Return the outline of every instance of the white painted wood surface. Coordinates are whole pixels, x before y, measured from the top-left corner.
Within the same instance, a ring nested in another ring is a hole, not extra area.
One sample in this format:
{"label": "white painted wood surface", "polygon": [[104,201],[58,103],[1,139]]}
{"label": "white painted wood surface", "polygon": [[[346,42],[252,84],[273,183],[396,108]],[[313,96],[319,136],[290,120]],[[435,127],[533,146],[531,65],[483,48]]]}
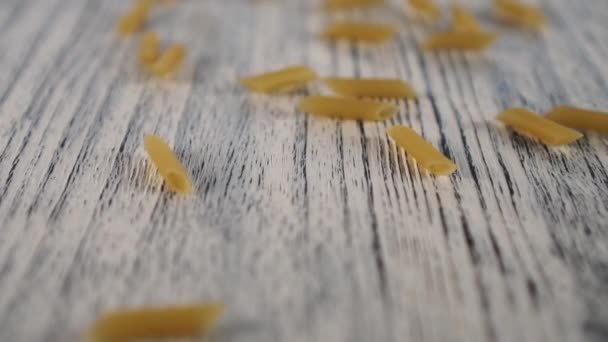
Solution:
{"label": "white painted wood surface", "polygon": [[[315,34],[332,19],[317,10],[319,1],[186,0],[156,11],[151,25],[168,42],[184,42],[189,48],[188,64],[175,83],[150,80],[136,65],[136,39],[119,40],[113,32],[115,21],[130,4],[121,0],[4,0],[0,6],[0,341],[75,341],[98,313],[123,306],[224,300],[230,309],[216,341],[349,341],[608,341],[608,138],[592,132],[574,145],[553,150],[521,137],[494,122],[495,115],[506,107],[525,106],[541,113],[559,103],[608,110],[608,1],[541,0],[551,24],[539,35],[510,29],[493,20],[488,1],[469,1],[488,27],[502,31],[500,41],[485,54],[421,53],[418,45],[432,31],[409,19],[401,0],[391,1],[389,7],[338,15],[394,23],[400,27],[399,37],[380,47],[320,41]],[[407,80],[422,94],[417,102],[398,102],[401,112],[386,123],[339,122],[307,116],[294,110],[302,95],[252,96],[238,85],[238,77],[301,62],[328,76],[400,77]],[[384,130],[392,124],[410,125],[457,162],[460,170],[450,178],[436,179],[418,171],[388,139]],[[192,174],[197,192],[191,197],[177,197],[166,193],[150,168],[142,144],[143,133],[157,133],[174,146]]]}

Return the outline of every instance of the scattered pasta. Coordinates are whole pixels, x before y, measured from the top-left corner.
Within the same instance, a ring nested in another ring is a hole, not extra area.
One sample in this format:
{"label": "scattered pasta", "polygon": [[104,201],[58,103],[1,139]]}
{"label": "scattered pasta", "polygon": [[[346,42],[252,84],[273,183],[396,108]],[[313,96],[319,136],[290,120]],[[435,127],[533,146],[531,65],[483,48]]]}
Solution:
{"label": "scattered pasta", "polygon": [[408,0],[410,6],[415,9],[417,13],[418,13],[424,17],[432,20],[433,21],[438,21],[440,14],[440,9],[430,0]]}
{"label": "scattered pasta", "polygon": [[449,175],[454,172],[457,168],[456,164],[449,159],[425,140],[411,128],[404,126],[392,126],[387,130],[388,135],[395,141],[397,145],[404,149],[411,158],[415,159],[420,166],[435,175],[440,176]]}
{"label": "scattered pasta", "polygon": [[240,80],[241,84],[250,90],[255,92],[266,93],[270,93],[274,92],[299,89],[305,87],[307,83],[316,79],[318,79],[316,73],[309,67],[301,65],[295,65],[279,70],[268,72],[263,74],[245,78]]}
{"label": "scattered pasta", "polygon": [[568,127],[579,129],[592,130],[605,133],[608,133],[608,112],[600,112],[569,106],[558,106],[544,116],[548,119]]}
{"label": "scattered pasta", "polygon": [[456,32],[442,32],[433,34],[423,45],[423,49],[446,49],[469,50],[480,50],[486,48],[497,40],[497,34],[489,32],[473,31],[458,31]]}
{"label": "scattered pasta", "polygon": [[511,108],[500,113],[496,119],[510,126],[520,133],[537,138],[546,145],[559,145],[568,144],[580,139],[583,135],[577,131],[561,125],[557,123],[531,112],[523,108]]}
{"label": "scattered pasta", "polygon": [[322,36],[327,39],[333,40],[337,39],[341,39],[357,41],[376,42],[383,42],[393,37],[397,31],[397,27],[390,25],[366,23],[347,21],[341,21],[333,24],[325,30]]}
{"label": "scattered pasta", "polygon": [[142,65],[150,65],[156,61],[159,55],[160,47],[160,41],[159,37],[156,33],[151,31],[144,34],[140,44],[140,61]]}
{"label": "scattered pasta", "polygon": [[137,340],[157,338],[187,338],[207,335],[213,330],[224,311],[224,304],[207,304],[203,305],[156,307],[136,309],[113,312],[103,315],[95,321],[88,331],[88,342],[107,342]]}
{"label": "scattered pasta", "polygon": [[126,36],[134,33],[141,29],[142,26],[144,25],[148,18],[151,7],[147,1],[141,1],[136,4],[128,13],[121,17],[118,23],[117,28],[118,33],[122,36]]}
{"label": "scattered pasta", "polygon": [[189,176],[184,167],[170,147],[159,137],[152,135],[145,135],[144,140],[145,148],[149,155],[153,163],[156,167],[170,189],[177,193],[187,194],[192,192],[192,184]]}
{"label": "scattered pasta", "polygon": [[532,6],[522,3],[517,0],[495,0],[495,8],[498,15],[500,17],[504,20],[513,24],[534,29],[540,29],[546,24],[546,18],[541,9],[537,7]]}
{"label": "scattered pasta", "polygon": [[175,73],[181,66],[186,55],[186,47],[180,44],[176,44],[164,50],[166,51],[153,63],[149,66],[149,70],[154,74],[160,77],[164,77],[169,76]]}
{"label": "scattered pasta", "polygon": [[374,6],[383,4],[386,0],[326,0],[323,6],[323,10],[330,11],[349,10],[354,8]]}
{"label": "scattered pasta", "polygon": [[382,79],[360,79],[338,78],[327,78],[324,81],[332,90],[338,94],[346,96],[363,97],[401,98],[416,99],[416,94],[409,84],[402,80]]}
{"label": "scattered pasta", "polygon": [[476,32],[481,31],[480,25],[476,18],[466,9],[459,5],[453,5],[452,8],[453,26],[453,30],[459,32]]}
{"label": "scattered pasta", "polygon": [[398,111],[397,107],[388,103],[354,99],[350,98],[345,98],[318,96],[310,96],[301,101],[298,107],[300,111],[316,115],[341,119],[360,120],[368,120],[379,121],[388,119]]}

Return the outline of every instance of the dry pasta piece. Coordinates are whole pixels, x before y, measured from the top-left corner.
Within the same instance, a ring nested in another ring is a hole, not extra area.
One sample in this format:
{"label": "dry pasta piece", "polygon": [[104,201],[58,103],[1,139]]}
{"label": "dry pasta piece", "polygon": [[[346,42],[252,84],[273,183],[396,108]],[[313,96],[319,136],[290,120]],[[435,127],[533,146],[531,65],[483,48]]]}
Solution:
{"label": "dry pasta piece", "polygon": [[433,34],[423,45],[423,48],[428,49],[447,49],[470,50],[480,50],[485,48],[492,44],[497,38],[497,34],[491,32],[473,31],[458,31],[456,32],[442,32]]}
{"label": "dry pasta piece", "polygon": [[154,63],[149,66],[150,71],[154,74],[160,77],[169,76],[173,74],[177,71],[181,65],[186,55],[186,47],[180,44],[176,44],[166,49],[163,53]]}
{"label": "dry pasta piece", "polygon": [[224,304],[206,304],[202,305],[155,307],[116,311],[103,315],[95,321],[88,331],[88,342],[106,342],[137,340],[157,338],[185,338],[207,335],[213,330],[224,311]]}
{"label": "dry pasta piece", "polygon": [[346,96],[363,97],[405,98],[414,99],[416,98],[416,94],[409,84],[402,80],[382,79],[360,79],[338,78],[328,78],[323,81],[338,94]]}
{"label": "dry pasta piece", "polygon": [[241,79],[240,83],[252,91],[263,93],[270,93],[280,91],[293,90],[302,88],[309,82],[317,79],[317,75],[313,69],[303,65],[295,65],[289,67],[246,78]]}
{"label": "dry pasta piece", "polygon": [[437,21],[440,15],[440,11],[438,7],[430,0],[408,0],[410,6],[414,8],[419,14],[433,21]]}
{"label": "dry pasta piece", "polygon": [[541,9],[537,7],[531,6],[520,2],[516,0],[495,0],[495,8],[498,15],[506,21],[518,25],[535,29],[540,29],[546,24],[546,18]]}
{"label": "dry pasta piece", "polygon": [[118,33],[122,36],[126,36],[131,34],[139,30],[144,24],[147,21],[151,7],[147,2],[140,2],[135,6],[126,14],[120,19],[118,23],[117,28]]}
{"label": "dry pasta piece", "polygon": [[324,38],[332,40],[337,39],[343,39],[356,41],[377,42],[383,42],[393,37],[397,33],[397,28],[392,25],[355,22],[349,21],[341,21],[335,23],[328,27],[322,35]]}
{"label": "dry pasta piece", "polygon": [[474,32],[481,31],[480,25],[476,18],[466,9],[459,5],[452,5],[453,26],[453,30],[456,31]]}
{"label": "dry pasta piece", "polygon": [[384,0],[326,0],[323,6],[323,10],[330,11],[349,10],[354,8],[374,6],[382,4],[386,1]]}
{"label": "dry pasta piece", "polygon": [[154,32],[150,31],[143,35],[140,45],[140,62],[144,65],[149,65],[153,63],[157,60],[159,54],[160,48],[160,40],[158,34]]}
{"label": "dry pasta piece", "polygon": [[316,115],[336,118],[340,119],[363,120],[381,121],[389,118],[397,112],[398,108],[390,103],[378,102],[348,98],[331,97],[321,96],[309,96],[299,103],[298,108],[300,111]]}
{"label": "dry pasta piece", "polygon": [[440,176],[449,175],[454,172],[457,168],[456,164],[446,157],[412,129],[405,126],[392,126],[387,130],[388,135],[395,141],[397,145],[404,149],[421,167],[427,170],[432,174]]}
{"label": "dry pasta piece", "polygon": [[571,106],[558,106],[551,111],[545,116],[546,118],[562,125],[578,129],[594,130],[599,132],[608,133],[608,113],[588,110]]}
{"label": "dry pasta piece", "polygon": [[537,138],[547,145],[559,145],[568,144],[580,139],[583,135],[579,132],[559,124],[529,111],[523,108],[511,108],[500,113],[496,119],[510,126],[519,132]]}
{"label": "dry pasta piece", "polygon": [[184,167],[170,147],[160,138],[158,136],[150,135],[144,135],[144,142],[145,148],[156,167],[170,189],[177,193],[187,194],[192,192],[192,184],[189,176]]}

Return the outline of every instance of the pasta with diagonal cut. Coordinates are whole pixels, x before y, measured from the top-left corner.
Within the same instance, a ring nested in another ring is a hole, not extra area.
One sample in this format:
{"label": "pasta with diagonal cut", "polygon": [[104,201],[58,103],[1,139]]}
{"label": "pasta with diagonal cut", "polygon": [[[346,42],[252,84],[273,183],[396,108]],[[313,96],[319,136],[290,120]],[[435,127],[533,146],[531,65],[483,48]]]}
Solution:
{"label": "pasta with diagonal cut", "polygon": [[334,40],[342,39],[356,41],[374,42],[375,43],[383,42],[393,37],[397,32],[397,28],[392,25],[356,22],[350,21],[341,21],[333,24],[325,30],[322,35],[325,39]]}
{"label": "pasta with diagonal cut", "polygon": [[441,32],[433,34],[427,41],[423,43],[423,49],[445,49],[468,50],[481,50],[486,48],[490,45],[495,42],[497,38],[497,34],[491,32],[473,31],[457,31],[453,32]]}
{"label": "pasta with diagonal cut", "polygon": [[388,135],[395,141],[395,143],[406,151],[408,155],[416,161],[418,165],[435,175],[441,176],[448,175],[454,172],[457,168],[456,164],[449,159],[442,153],[429,143],[411,128],[404,126],[392,126],[387,131]]}
{"label": "pasta with diagonal cut", "polygon": [[504,20],[513,24],[534,29],[540,29],[546,24],[546,18],[541,8],[528,5],[515,0],[495,0],[494,2],[496,11],[499,17],[500,17]]}
{"label": "pasta with diagonal cut", "polygon": [[510,126],[517,131],[525,135],[529,135],[538,139],[546,145],[560,145],[572,143],[579,139],[583,136],[580,132],[561,125],[555,122],[531,112],[523,108],[512,108],[504,111],[498,115],[496,119]]}
{"label": "pasta with diagonal cut", "polygon": [[144,135],[144,145],[149,156],[170,189],[177,193],[182,193],[187,194],[192,192],[192,183],[188,174],[184,167],[170,147],[158,136],[150,135]]}
{"label": "pasta with diagonal cut", "polygon": [[152,7],[148,2],[144,1],[140,1],[130,10],[125,15],[121,17],[117,25],[117,32],[122,36],[126,36],[132,34],[141,29],[149,17],[149,13]]}
{"label": "pasta with diagonal cut", "polygon": [[176,44],[166,49],[163,53],[154,63],[150,64],[149,69],[153,74],[160,77],[164,77],[172,75],[180,68],[185,58],[187,52],[186,47],[180,44]]}
{"label": "pasta with diagonal cut", "polygon": [[326,0],[323,5],[323,9],[330,12],[334,11],[355,9],[353,8],[367,7],[380,5],[385,3],[385,0]]}
{"label": "pasta with diagonal cut", "polygon": [[363,97],[396,98],[416,99],[416,94],[409,84],[402,80],[384,79],[362,79],[340,78],[326,78],[324,81],[335,93],[346,96]]}
{"label": "pasta with diagonal cut", "polygon": [[341,119],[360,120],[367,120],[378,121],[385,120],[391,117],[398,111],[397,107],[389,103],[380,102],[347,98],[319,96],[309,96],[301,101],[297,107],[300,111],[316,115]]}
{"label": "pasta with diagonal cut", "polygon": [[160,40],[158,34],[151,31],[144,34],[141,40],[139,58],[140,56],[140,63],[147,66],[151,64],[156,61],[159,55],[160,47]]}
{"label": "pasta with diagonal cut", "polygon": [[453,5],[452,7],[453,27],[453,31],[462,32],[470,32],[470,31],[474,32],[481,31],[481,26],[477,20],[468,10],[463,7],[459,5]]}
{"label": "pasta with diagonal cut", "polygon": [[303,65],[295,65],[278,70],[269,72],[254,76],[243,78],[239,82],[251,91],[262,93],[269,93],[281,91],[294,90],[302,88],[306,86],[306,84],[317,79],[317,75],[313,69]]}
{"label": "pasta with diagonal cut", "polygon": [[432,0],[408,0],[409,5],[416,10],[416,12],[426,18],[436,21],[440,18],[440,11],[439,7],[434,4]]}
{"label": "pasta with diagonal cut", "polygon": [[545,115],[546,118],[565,126],[578,129],[591,130],[604,133],[608,133],[608,112],[602,112],[569,106],[558,106]]}

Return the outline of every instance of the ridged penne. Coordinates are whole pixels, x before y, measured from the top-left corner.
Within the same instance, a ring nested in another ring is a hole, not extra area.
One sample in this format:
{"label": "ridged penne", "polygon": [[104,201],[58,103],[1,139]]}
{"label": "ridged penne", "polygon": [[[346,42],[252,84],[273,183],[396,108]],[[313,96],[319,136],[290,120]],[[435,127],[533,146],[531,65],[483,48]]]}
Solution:
{"label": "ridged penne", "polygon": [[169,338],[187,338],[207,335],[213,330],[224,311],[224,304],[207,304],[205,305],[177,306],[143,308],[112,312],[102,316],[93,323],[88,332],[87,342],[109,342],[133,340]]}
{"label": "ridged penne", "polygon": [[118,33],[122,36],[126,36],[134,33],[142,28],[148,18],[151,7],[147,2],[138,2],[128,13],[121,17],[117,25],[117,29]]}
{"label": "ridged penne", "polygon": [[145,135],[144,140],[144,145],[147,152],[153,163],[156,167],[170,189],[177,193],[182,193],[187,194],[192,192],[192,184],[189,176],[184,167],[170,147],[159,137],[152,135]]}
{"label": "ridged penne", "polygon": [[477,20],[468,10],[463,7],[459,5],[453,5],[452,7],[453,27],[453,31],[463,32],[474,32],[481,31],[481,26]]}
{"label": "ridged penne", "polygon": [[416,94],[412,88],[405,81],[388,79],[360,79],[338,78],[327,78],[323,81],[336,93],[344,96],[365,97],[396,98],[407,98],[412,99],[416,98]]}
{"label": "ridged penne", "polygon": [[435,175],[441,176],[448,175],[454,172],[457,168],[456,164],[449,159],[429,143],[412,129],[405,126],[392,126],[387,131],[388,135],[394,140],[397,145],[404,149],[407,153],[412,158],[424,169]]}
{"label": "ridged penne", "polygon": [[541,9],[537,7],[531,6],[520,2],[516,0],[495,0],[495,8],[498,15],[506,21],[518,25],[534,29],[540,29],[546,24],[546,18]]}
{"label": "ridged penne", "polygon": [[362,120],[366,120],[379,121],[388,119],[398,111],[397,107],[389,103],[371,101],[348,98],[317,96],[310,96],[301,101],[297,107],[300,111],[316,115],[341,119]]}
{"label": "ridged penne", "polygon": [[314,70],[306,66],[300,65],[296,65],[281,69],[254,76],[241,79],[240,83],[251,91],[263,93],[270,93],[274,92],[299,89],[305,87],[307,83],[318,78]]}
{"label": "ridged penne", "polygon": [[386,0],[326,0],[323,6],[323,10],[330,11],[348,10],[361,7],[366,7],[379,5],[383,4]]}
{"label": "ridged penne", "polygon": [[537,138],[546,145],[559,145],[568,144],[580,139],[583,135],[577,131],[561,125],[548,119],[531,112],[523,108],[512,108],[502,112],[498,115],[497,119],[521,133]]}
{"label": "ridged penne", "polygon": [[164,77],[169,76],[175,73],[181,66],[186,55],[187,51],[184,45],[179,44],[175,44],[165,50],[155,62],[149,66],[149,70],[155,75],[160,77]]}
{"label": "ridged penne", "polygon": [[497,38],[497,34],[489,32],[475,31],[457,31],[455,32],[442,32],[433,34],[423,45],[423,48],[428,49],[446,49],[469,50],[480,50],[485,48],[492,44]]}
{"label": "ridged penne", "polygon": [[383,42],[393,37],[397,31],[397,27],[390,25],[354,22],[348,21],[341,21],[333,24],[325,30],[322,36],[327,39],[333,40],[337,39],[341,39],[357,41],[376,42]]}
{"label": "ridged penne", "polygon": [[141,64],[146,66],[151,64],[155,62],[159,56],[160,48],[160,41],[159,37],[156,33],[151,31],[144,34],[141,40],[140,47],[139,55]]}
{"label": "ridged penne", "polygon": [[408,0],[410,6],[416,10],[416,12],[426,18],[436,21],[440,18],[440,9],[434,4],[432,0]]}
{"label": "ridged penne", "polygon": [[597,131],[599,132],[608,133],[608,112],[600,112],[569,106],[558,106],[545,115],[546,118],[559,124],[573,128]]}

